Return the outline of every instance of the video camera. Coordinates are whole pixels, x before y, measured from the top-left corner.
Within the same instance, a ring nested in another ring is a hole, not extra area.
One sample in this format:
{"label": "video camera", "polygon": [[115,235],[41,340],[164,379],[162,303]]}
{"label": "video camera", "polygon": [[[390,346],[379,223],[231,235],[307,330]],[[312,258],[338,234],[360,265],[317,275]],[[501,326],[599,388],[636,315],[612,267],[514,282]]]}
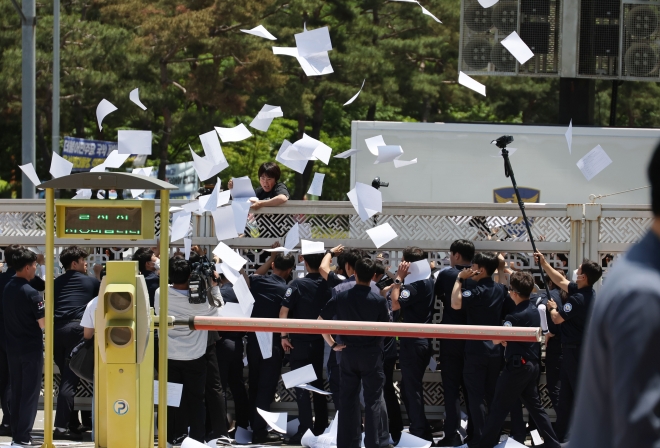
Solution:
{"label": "video camera", "polygon": [[223,306],[224,304],[221,300],[217,300],[212,294],[212,289],[216,282],[214,274],[215,270],[215,266],[205,255],[200,257],[199,261],[191,263],[191,273],[189,283],[189,303],[194,304],[201,304],[207,302],[211,305],[218,308]]}

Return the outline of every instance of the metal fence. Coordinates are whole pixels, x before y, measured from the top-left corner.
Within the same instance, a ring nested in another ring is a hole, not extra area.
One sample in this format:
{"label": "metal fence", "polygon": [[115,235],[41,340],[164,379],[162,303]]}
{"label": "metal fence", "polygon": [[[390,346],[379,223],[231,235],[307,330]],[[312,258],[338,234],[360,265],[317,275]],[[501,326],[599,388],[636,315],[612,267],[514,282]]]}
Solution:
{"label": "metal fence", "polygon": [[[248,258],[247,271],[252,272],[266,257],[264,250],[277,240],[281,241],[294,223],[299,223],[301,238],[323,241],[327,248],[342,244],[348,247],[363,248],[373,254],[384,252],[391,266],[398,266],[404,247],[415,245],[427,251],[430,260],[439,266],[448,265],[447,253],[452,242],[461,238],[473,241],[477,251],[501,251],[515,269],[532,271],[536,276],[540,275],[534,263],[529,242],[517,204],[467,203],[383,203],[383,212],[363,223],[349,202],[305,201],[290,201],[279,207],[262,209],[250,216],[243,237],[223,241],[239,251]],[[601,262],[606,276],[608,267],[634,243],[641,239],[651,224],[652,215],[649,205],[555,204],[527,204],[527,211],[538,247],[555,266],[571,273],[585,257]],[[0,247],[12,244],[23,244],[42,251],[45,240],[45,206],[43,200],[0,200]],[[90,247],[90,262],[103,262],[111,258],[128,257],[138,245],[136,241],[112,241],[112,247],[100,248],[89,240],[56,240],[57,251],[71,243]],[[440,417],[444,409],[441,373],[428,370],[424,380],[426,410],[431,418]],[[190,233],[193,243],[211,250],[217,245],[211,214],[193,215],[193,224]],[[365,231],[382,223],[389,223],[399,236],[377,251]],[[295,395],[280,383],[274,409],[296,410]],[[90,386],[84,383],[78,390],[78,404],[84,406],[89,404]],[[544,405],[551,408],[543,377],[540,388]],[[441,320],[440,304],[436,304],[435,324]],[[156,233],[158,236],[161,222],[157,203]],[[154,240],[140,242],[140,246],[157,246]],[[171,250],[184,247],[182,243],[172,245]],[[172,201],[172,206],[182,205],[184,201]],[[439,343],[434,341],[436,360]]]}

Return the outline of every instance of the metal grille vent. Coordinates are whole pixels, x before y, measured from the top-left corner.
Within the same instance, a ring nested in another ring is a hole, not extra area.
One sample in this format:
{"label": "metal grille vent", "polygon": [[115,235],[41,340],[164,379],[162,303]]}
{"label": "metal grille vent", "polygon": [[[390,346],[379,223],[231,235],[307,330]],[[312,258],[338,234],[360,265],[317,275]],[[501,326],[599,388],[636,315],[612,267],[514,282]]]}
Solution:
{"label": "metal grille vent", "polygon": [[620,73],[619,64],[620,54],[619,50],[620,32],[621,0],[582,0],[580,6],[579,50],[578,65],[578,73],[587,77],[610,78],[616,78]]}
{"label": "metal grille vent", "polygon": [[658,80],[660,71],[660,6],[650,5],[625,4],[624,9],[623,78],[630,79]]}
{"label": "metal grille vent", "polygon": [[[513,75],[536,76],[557,76],[559,71],[558,53],[559,49],[559,10],[560,0],[502,0],[492,7],[485,9],[475,0],[463,0],[462,5],[462,17],[460,47],[460,70],[468,74],[477,75]],[[532,50],[535,56],[522,66],[515,59],[500,42],[515,30]]]}

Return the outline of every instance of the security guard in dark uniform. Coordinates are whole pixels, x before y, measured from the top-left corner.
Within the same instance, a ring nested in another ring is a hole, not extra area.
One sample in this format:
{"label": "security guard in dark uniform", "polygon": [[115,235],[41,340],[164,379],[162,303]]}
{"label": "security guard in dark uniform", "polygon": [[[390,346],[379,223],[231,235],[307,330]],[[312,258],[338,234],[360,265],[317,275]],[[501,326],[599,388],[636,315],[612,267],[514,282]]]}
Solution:
{"label": "security guard in dark uniform", "polygon": [[[383,392],[385,378],[383,370],[383,337],[359,336],[343,336],[341,346],[328,334],[323,334],[324,339],[336,351],[342,351],[340,362],[342,384],[340,393],[341,411],[338,424],[337,441],[337,448],[359,448],[361,440],[361,417],[359,395],[361,385],[364,393],[365,417],[365,428],[364,447],[369,448],[389,447],[389,432],[387,428],[387,416]],[[389,322],[389,314],[386,299],[371,290],[370,283],[375,272],[375,261],[365,258],[357,261],[355,268],[356,284],[352,289],[341,292],[325,306],[320,318],[329,320],[335,317],[342,321]]]}
{"label": "security guard in dark uniform", "polygon": [[[303,255],[305,266],[308,273],[304,278],[293,279],[284,295],[279,318],[310,319],[317,319],[324,307],[331,297],[331,286],[318,272],[325,253]],[[310,383],[314,388],[323,389],[323,378],[324,344],[322,335],[308,334],[293,334],[289,337],[287,333],[282,333],[282,346],[285,351],[290,351],[290,361],[291,369],[296,369],[312,364],[318,379]],[[328,414],[326,396],[318,394],[313,394],[314,411],[315,420],[313,417],[309,391],[296,387],[296,394],[300,425],[297,433],[289,440],[289,444],[298,444],[307,429],[311,429],[315,435],[321,435],[327,426]]]}
{"label": "security guard in dark uniform", "polygon": [[[466,309],[467,325],[476,325],[497,326],[501,325],[502,310],[508,294],[505,286],[494,282],[492,276],[498,267],[503,268],[495,253],[479,253],[472,259],[472,268],[463,270],[459,273],[452,292],[452,301],[451,305],[454,310]],[[468,443],[470,448],[479,446],[486,418],[486,408],[491,405],[501,365],[500,345],[496,345],[491,341],[475,341],[466,341],[465,348],[464,379],[468,394],[468,405],[470,409],[470,417],[473,422],[473,437]],[[474,288],[463,290],[463,282],[468,279],[476,280],[477,284]]]}
{"label": "security guard in dark uniform", "polygon": [[[251,418],[251,425],[253,432],[253,443],[260,443],[279,440],[280,436],[276,434],[267,432],[267,425],[264,419],[258,413],[257,408],[268,412],[273,401],[281,373],[283,350],[280,339],[280,333],[274,333],[272,343],[272,354],[270,358],[264,359],[255,332],[248,333],[247,354],[249,370],[249,399]],[[288,290],[286,281],[295,265],[295,259],[293,255],[273,252],[265,264],[259,267],[254,275],[249,276],[249,286],[255,301],[251,316],[255,318],[279,318],[283,298]],[[267,275],[268,269],[272,267],[272,274]]]}
{"label": "security guard in dark uniform", "polygon": [[555,270],[547,261],[541,253],[537,252],[534,255],[537,262],[543,269],[554,284],[569,294],[561,309],[554,300],[549,300],[547,306],[550,311],[551,320],[556,324],[561,324],[562,346],[561,387],[559,397],[559,406],[557,410],[556,433],[561,443],[565,440],[570,422],[574,399],[577,393],[578,372],[580,361],[581,347],[592,302],[595,300],[595,292],[592,286],[602,277],[602,267],[597,263],[586,259],[578,269],[576,282],[570,282]]}
{"label": "security guard in dark uniform", "polygon": [[[410,421],[410,433],[423,439],[433,441],[430,427],[425,415],[423,393],[423,377],[431,355],[431,346],[428,338],[400,338],[400,361],[403,386],[403,399]],[[401,309],[404,323],[431,323],[434,306],[434,281],[432,277],[403,285],[406,276],[411,263],[427,259],[424,253],[419,247],[408,247],[403,252],[403,261],[399,266],[394,284],[390,291],[390,296],[392,303],[392,312]]]}
{"label": "security guard in dark uniform", "polygon": [[[465,340],[440,339],[440,365],[445,405],[444,438],[438,442],[437,446],[444,447],[452,447],[462,445],[461,435],[458,431],[461,418],[461,407],[460,392],[462,388],[466,403],[468,403],[468,395],[463,378],[463,374],[465,351]],[[454,310],[451,306],[451,296],[457,276],[461,271],[470,267],[475,251],[473,243],[466,240],[455,240],[450,247],[450,260],[451,266],[440,271],[435,282],[435,295],[442,304],[443,309],[441,325],[467,325],[467,317],[464,309]],[[466,280],[464,287],[471,290],[477,284],[471,280]],[[468,426],[467,430],[468,438],[472,433],[472,420],[468,418]]]}
{"label": "security guard in dark uniform", "polygon": [[[498,443],[501,429],[507,415],[512,407],[521,399],[544,440],[544,448],[559,448],[560,446],[549,419],[540,401],[537,386],[537,379],[539,375],[539,366],[540,344],[536,342],[517,342],[493,341],[494,344],[500,344],[504,346],[505,366],[498,379],[495,394],[481,438],[480,448],[492,448]],[[530,295],[534,287],[534,281],[532,275],[527,272],[516,272],[511,275],[510,295],[516,306],[505,316],[504,327],[540,327],[540,318],[537,307],[530,300]]]}

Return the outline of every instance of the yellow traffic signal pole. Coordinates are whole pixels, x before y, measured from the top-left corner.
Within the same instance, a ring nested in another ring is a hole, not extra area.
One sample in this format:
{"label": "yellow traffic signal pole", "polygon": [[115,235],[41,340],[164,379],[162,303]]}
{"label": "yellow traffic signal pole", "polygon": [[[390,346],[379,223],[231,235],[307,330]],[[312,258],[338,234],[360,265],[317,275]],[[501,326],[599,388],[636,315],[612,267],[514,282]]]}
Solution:
{"label": "yellow traffic signal pole", "polygon": [[46,204],[46,216],[45,239],[46,244],[45,263],[46,268],[45,289],[45,340],[44,385],[44,442],[41,448],[54,448],[53,441],[53,363],[54,358],[53,351],[54,299],[54,259],[55,255],[54,246],[54,234],[55,230],[54,215],[54,209],[55,201],[53,188],[46,188],[45,192]]}
{"label": "yellow traffic signal pole", "polygon": [[168,283],[169,261],[169,190],[161,190],[160,208],[160,288],[159,303],[160,307],[159,320],[160,324],[158,328],[159,334],[159,362],[158,369],[159,389],[158,394],[159,398],[158,413],[158,444],[159,448],[166,448],[167,440],[167,383],[168,349],[168,327],[167,323],[168,309],[168,292],[169,288]]}

